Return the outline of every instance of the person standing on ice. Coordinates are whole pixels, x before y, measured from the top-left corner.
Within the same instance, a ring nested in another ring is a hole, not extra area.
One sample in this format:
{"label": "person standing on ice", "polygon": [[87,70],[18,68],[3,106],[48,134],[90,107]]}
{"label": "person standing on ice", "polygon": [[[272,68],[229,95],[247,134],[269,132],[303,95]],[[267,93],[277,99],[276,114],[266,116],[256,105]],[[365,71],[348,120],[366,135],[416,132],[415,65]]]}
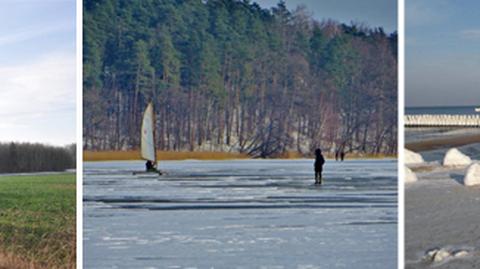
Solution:
{"label": "person standing on ice", "polygon": [[315,175],[315,184],[322,184],[322,174],[323,166],[325,162],[324,156],[322,154],[321,149],[317,148],[315,151],[315,161],[314,165]]}

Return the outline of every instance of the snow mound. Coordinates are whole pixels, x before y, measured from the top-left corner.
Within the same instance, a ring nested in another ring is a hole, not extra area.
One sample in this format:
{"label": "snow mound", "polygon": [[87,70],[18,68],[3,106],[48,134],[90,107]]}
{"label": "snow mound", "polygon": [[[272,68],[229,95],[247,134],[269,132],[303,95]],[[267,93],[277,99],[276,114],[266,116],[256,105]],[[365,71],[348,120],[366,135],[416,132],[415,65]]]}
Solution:
{"label": "snow mound", "polygon": [[427,251],[423,258],[424,260],[429,261],[435,263],[442,263],[452,258],[464,258],[471,255],[472,254],[468,251],[464,249],[455,250],[448,248],[436,248],[431,250]]}
{"label": "snow mound", "polygon": [[474,163],[467,168],[467,170],[466,174],[464,178],[464,184],[465,186],[469,186],[480,185],[480,164],[478,163]]}
{"label": "snow mound", "polygon": [[472,160],[466,155],[462,153],[457,149],[455,148],[451,148],[453,149],[448,150],[443,160],[443,165],[446,166],[466,166],[471,164]]}
{"label": "snow mound", "polygon": [[424,161],[423,157],[419,154],[414,152],[407,149],[404,149],[404,152],[405,164],[420,164],[424,162]]}
{"label": "snow mound", "polygon": [[469,254],[469,252],[465,250],[459,250],[461,251],[457,251],[454,255],[454,257],[458,258],[462,258],[468,256]]}
{"label": "snow mound", "polygon": [[441,262],[447,258],[449,258],[451,255],[452,254],[448,251],[444,249],[440,249],[440,250],[436,252],[433,258],[433,261],[436,262]]}
{"label": "snow mound", "polygon": [[412,183],[418,181],[418,179],[415,173],[409,168],[405,166],[405,183]]}

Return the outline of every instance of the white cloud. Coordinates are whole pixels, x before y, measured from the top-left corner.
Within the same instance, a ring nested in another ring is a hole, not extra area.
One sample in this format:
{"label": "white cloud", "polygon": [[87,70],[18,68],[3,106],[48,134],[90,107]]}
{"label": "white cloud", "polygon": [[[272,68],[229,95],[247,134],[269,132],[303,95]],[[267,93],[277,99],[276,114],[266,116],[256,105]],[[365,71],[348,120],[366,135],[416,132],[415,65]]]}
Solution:
{"label": "white cloud", "polygon": [[0,116],[2,123],[0,127],[0,140],[7,141],[32,141],[47,142],[55,144],[62,144],[71,142],[75,140],[75,98],[76,94],[75,87],[75,76],[76,65],[74,53],[55,53],[46,55],[27,64],[11,66],[0,66]]}
{"label": "white cloud", "polygon": [[435,24],[444,21],[451,15],[451,11],[452,7],[450,2],[445,0],[418,0],[414,1],[406,1],[405,6],[406,22],[407,26],[411,26],[428,25]]}
{"label": "white cloud", "polygon": [[20,29],[15,30],[14,33],[8,34],[3,34],[0,38],[0,46],[8,45],[26,41],[58,32],[63,31],[70,30],[70,26],[66,24],[57,24],[55,25],[45,26]]}
{"label": "white cloud", "polygon": [[460,36],[463,38],[468,39],[480,39],[480,29],[468,29],[460,32]]}

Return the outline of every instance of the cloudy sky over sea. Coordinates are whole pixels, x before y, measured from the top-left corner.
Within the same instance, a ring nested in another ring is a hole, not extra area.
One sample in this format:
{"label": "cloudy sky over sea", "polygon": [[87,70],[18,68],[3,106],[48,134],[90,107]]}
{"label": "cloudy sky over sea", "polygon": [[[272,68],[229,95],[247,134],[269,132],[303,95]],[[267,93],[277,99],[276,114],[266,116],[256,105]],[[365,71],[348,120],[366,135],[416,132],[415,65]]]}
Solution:
{"label": "cloudy sky over sea", "polygon": [[480,22],[478,14],[480,7],[480,2],[475,0],[454,1],[450,0],[406,0],[406,43],[405,47],[406,59],[405,67],[406,81],[406,106],[441,106],[480,105]]}

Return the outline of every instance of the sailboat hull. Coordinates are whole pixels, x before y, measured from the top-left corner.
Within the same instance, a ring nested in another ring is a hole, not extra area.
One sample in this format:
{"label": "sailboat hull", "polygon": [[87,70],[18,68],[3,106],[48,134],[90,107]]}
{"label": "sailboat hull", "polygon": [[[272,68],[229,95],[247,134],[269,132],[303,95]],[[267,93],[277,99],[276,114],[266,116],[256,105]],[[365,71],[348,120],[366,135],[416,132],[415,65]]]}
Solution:
{"label": "sailboat hull", "polygon": [[152,175],[159,176],[164,174],[160,171],[135,171],[131,174],[136,175]]}

